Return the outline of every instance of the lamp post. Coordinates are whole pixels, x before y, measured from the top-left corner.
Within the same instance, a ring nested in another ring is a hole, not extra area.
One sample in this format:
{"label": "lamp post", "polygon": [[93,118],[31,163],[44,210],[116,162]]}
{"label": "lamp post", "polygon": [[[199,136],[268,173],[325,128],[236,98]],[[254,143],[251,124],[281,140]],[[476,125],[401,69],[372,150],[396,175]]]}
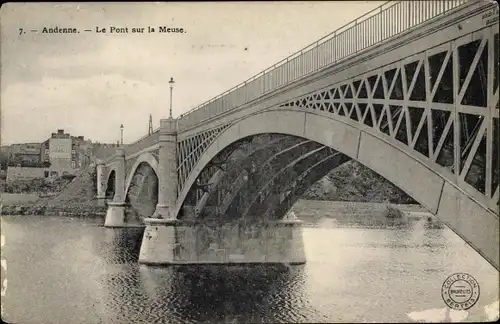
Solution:
{"label": "lamp post", "polygon": [[122,123],[120,127],[121,133],[121,145],[123,145],[123,131],[124,127]]}
{"label": "lamp post", "polygon": [[170,88],[170,107],[169,118],[172,119],[172,93],[175,82],[173,78],[172,76],[169,82]]}

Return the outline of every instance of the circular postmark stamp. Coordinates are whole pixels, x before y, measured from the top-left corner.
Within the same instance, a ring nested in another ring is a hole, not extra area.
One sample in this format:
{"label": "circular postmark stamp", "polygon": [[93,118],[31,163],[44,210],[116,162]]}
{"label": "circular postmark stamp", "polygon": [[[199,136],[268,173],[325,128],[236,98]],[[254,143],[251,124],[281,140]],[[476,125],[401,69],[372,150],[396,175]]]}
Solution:
{"label": "circular postmark stamp", "polygon": [[455,273],[447,278],[444,282],[441,289],[441,294],[444,301],[449,308],[456,310],[466,310],[474,306],[478,300],[480,295],[480,290],[479,285],[475,278],[466,273]]}

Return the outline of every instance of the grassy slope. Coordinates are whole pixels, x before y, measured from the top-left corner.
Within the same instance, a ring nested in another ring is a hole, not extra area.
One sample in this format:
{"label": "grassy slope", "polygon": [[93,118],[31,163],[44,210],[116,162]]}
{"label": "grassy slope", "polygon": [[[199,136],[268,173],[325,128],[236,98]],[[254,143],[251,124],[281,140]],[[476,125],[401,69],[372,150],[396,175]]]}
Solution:
{"label": "grassy slope", "polygon": [[60,192],[56,196],[48,198],[42,198],[38,203],[55,206],[62,205],[96,205],[96,201],[95,197],[96,193],[95,176],[95,170],[89,168],[84,170],[76,177]]}

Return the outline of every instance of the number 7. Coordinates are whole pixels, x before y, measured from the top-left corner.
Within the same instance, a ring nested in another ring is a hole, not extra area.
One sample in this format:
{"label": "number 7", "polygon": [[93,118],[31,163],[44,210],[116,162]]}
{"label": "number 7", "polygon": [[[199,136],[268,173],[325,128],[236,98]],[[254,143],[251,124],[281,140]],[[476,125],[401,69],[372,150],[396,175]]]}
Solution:
{"label": "number 7", "polygon": [[19,28],[19,34],[20,36],[23,32],[23,29],[21,28]]}

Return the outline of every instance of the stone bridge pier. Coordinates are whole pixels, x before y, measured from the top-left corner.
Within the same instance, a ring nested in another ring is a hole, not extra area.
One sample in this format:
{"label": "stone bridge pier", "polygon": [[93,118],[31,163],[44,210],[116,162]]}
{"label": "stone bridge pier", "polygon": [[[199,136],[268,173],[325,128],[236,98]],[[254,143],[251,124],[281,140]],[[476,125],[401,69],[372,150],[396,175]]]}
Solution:
{"label": "stone bridge pier", "polygon": [[97,183],[97,196],[96,198],[101,201],[106,199],[107,180],[106,175],[106,170],[105,161],[100,159],[96,161]]}
{"label": "stone bridge pier", "polygon": [[97,202],[99,206],[106,206],[106,202],[107,178],[107,169],[105,164],[105,160],[100,159],[96,161],[97,184],[97,197],[96,195]]}
{"label": "stone bridge pier", "polygon": [[254,222],[235,221],[231,222],[210,222],[169,219],[147,219],[139,259],[139,263],[155,265],[179,264],[260,264],[264,263],[275,264],[287,264],[294,265],[306,263],[302,233],[301,220],[285,220]]}
{"label": "stone bridge pier", "polygon": [[104,227],[123,227],[125,224],[125,176],[125,150],[121,148],[118,148],[111,168],[115,173],[114,180],[114,195],[112,201],[108,201],[108,206]]}

